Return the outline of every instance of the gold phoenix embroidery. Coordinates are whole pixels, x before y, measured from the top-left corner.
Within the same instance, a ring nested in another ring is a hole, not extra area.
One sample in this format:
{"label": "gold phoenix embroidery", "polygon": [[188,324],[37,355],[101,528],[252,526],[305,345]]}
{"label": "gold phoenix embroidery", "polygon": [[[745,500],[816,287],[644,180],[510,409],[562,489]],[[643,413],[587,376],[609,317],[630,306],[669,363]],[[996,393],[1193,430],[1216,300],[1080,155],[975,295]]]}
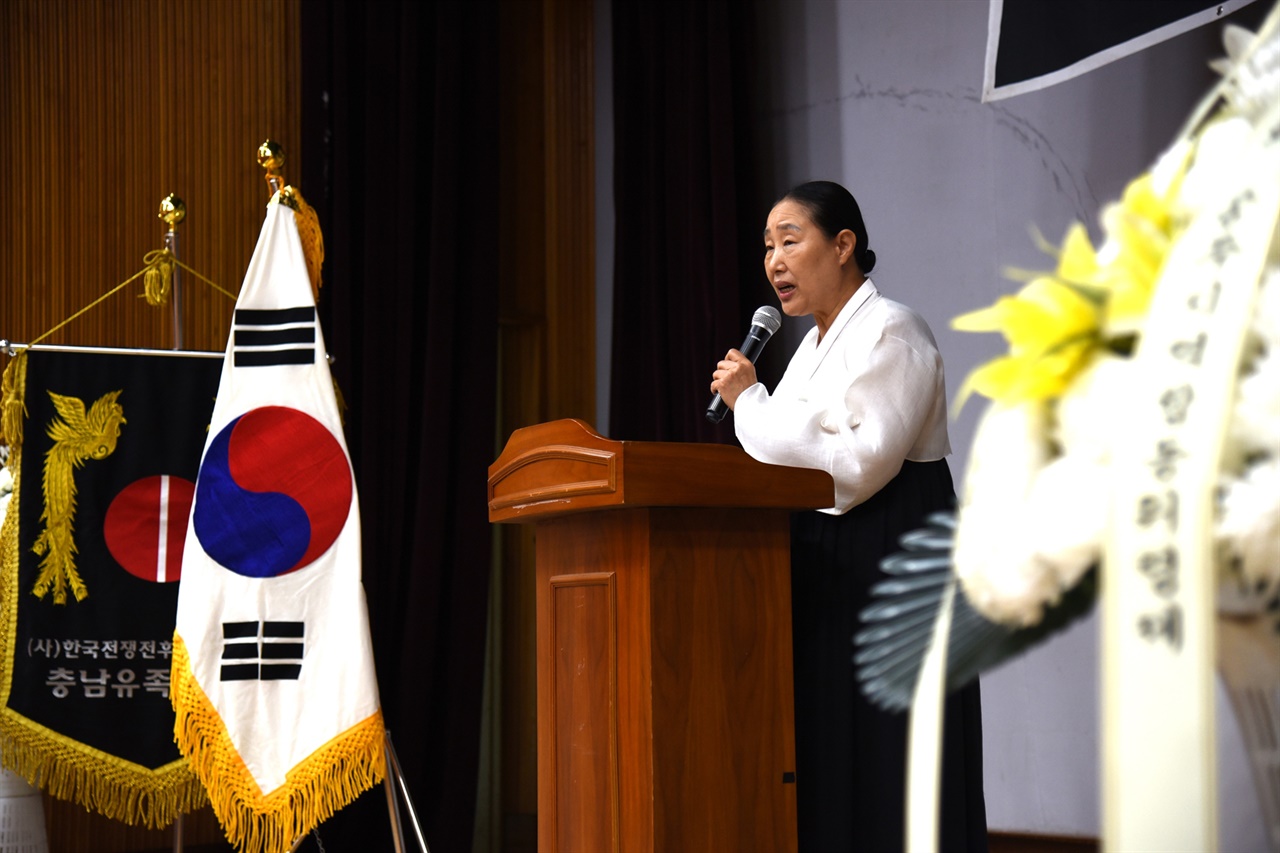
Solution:
{"label": "gold phoenix embroidery", "polygon": [[89,459],[103,460],[115,450],[122,424],[126,423],[121,406],[116,401],[121,391],[117,390],[106,394],[92,404],[87,414],[82,400],[48,391],[61,420],[51,420],[46,433],[55,442],[45,456],[43,481],[44,507],[40,520],[46,525],[33,546],[33,552],[44,556],[32,593],[43,599],[52,586],[55,604],[65,604],[68,583],[78,602],[87,597],[88,592],[75,566],[76,548],[73,535],[76,495],[74,472]]}

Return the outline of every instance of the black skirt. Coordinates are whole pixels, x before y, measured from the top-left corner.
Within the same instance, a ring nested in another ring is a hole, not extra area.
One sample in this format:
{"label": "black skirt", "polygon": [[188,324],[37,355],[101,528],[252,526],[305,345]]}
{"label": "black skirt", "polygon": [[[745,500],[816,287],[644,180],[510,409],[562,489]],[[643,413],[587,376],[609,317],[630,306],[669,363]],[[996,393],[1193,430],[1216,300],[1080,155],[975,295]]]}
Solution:
{"label": "black skirt", "polygon": [[[792,586],[799,849],[807,853],[867,852],[895,853],[904,847],[907,714],[885,712],[870,704],[861,693],[852,662],[852,639],[860,627],[859,614],[868,602],[870,589],[883,575],[879,567],[882,557],[901,550],[898,540],[903,533],[923,526],[928,513],[954,507],[954,490],[946,460],[924,463],[905,462],[902,471],[877,494],[840,517],[816,512],[796,513],[792,520]],[[982,779],[981,709],[977,682],[947,698],[944,724],[939,851],[986,851],[987,839]]]}

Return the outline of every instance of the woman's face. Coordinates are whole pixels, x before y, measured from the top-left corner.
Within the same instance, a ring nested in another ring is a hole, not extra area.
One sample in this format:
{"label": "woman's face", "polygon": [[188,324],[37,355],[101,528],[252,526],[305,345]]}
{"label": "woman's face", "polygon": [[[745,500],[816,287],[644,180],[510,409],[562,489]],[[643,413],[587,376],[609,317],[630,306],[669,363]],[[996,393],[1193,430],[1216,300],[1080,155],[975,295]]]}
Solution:
{"label": "woman's face", "polygon": [[816,315],[820,319],[831,319],[849,295],[842,292],[842,250],[838,240],[828,237],[811,219],[805,206],[785,198],[769,214],[764,232],[764,266],[766,275],[778,296],[783,311],[790,316]]}

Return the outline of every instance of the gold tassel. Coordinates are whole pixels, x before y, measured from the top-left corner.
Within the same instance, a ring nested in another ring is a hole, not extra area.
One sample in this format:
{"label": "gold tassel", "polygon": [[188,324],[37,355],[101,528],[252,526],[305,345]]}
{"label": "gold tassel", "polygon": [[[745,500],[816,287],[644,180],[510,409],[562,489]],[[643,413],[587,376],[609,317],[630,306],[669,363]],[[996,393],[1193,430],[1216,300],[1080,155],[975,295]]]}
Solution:
{"label": "gold tassel", "polygon": [[315,299],[319,299],[319,289],[322,283],[321,272],[324,256],[323,238],[317,213],[310,205],[306,203],[299,190],[289,184],[280,190],[280,201],[295,211],[295,218],[303,248],[307,268]]}
{"label": "gold tassel", "polygon": [[12,470],[16,456],[11,452],[21,446],[23,437],[23,422],[26,416],[25,402],[26,350],[22,349],[12,357],[5,369],[0,385],[0,435],[11,449],[9,465]]}
{"label": "gold tassel", "polygon": [[341,390],[336,378],[332,378],[333,389],[335,394],[336,401],[341,425],[345,426],[345,414],[348,408],[347,404]]}
{"label": "gold tassel", "polygon": [[166,248],[147,253],[144,257],[145,270],[144,279],[144,294],[148,304],[154,307],[162,306],[166,303],[170,291],[173,271],[173,256],[171,251]]}

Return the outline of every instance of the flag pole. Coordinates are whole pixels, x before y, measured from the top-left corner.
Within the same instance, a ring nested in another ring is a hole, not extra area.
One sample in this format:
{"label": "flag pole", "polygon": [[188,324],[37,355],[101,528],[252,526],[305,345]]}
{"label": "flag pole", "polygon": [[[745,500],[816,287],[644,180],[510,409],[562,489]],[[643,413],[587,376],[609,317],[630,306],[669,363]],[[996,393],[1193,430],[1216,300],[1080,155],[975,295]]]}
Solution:
{"label": "flag pole", "polygon": [[224,358],[226,353],[215,351],[191,350],[166,350],[132,347],[112,347],[44,344],[30,344],[0,339],[0,351],[11,357],[22,351],[69,352],[86,354],[171,356],[176,355],[187,357]]}
{"label": "flag pole", "polygon": [[[179,252],[179,244],[177,225],[185,219],[186,207],[182,199],[171,193],[161,201],[158,216],[168,227],[164,237],[165,246],[177,261]],[[172,323],[174,335],[173,350],[182,350],[184,343],[182,316],[182,268],[175,263],[172,275]]]}
{"label": "flag pole", "polygon": [[178,813],[173,825],[174,846],[173,844],[174,853],[183,853],[184,847],[183,828],[184,830],[183,813]]}
{"label": "flag pole", "polygon": [[[168,226],[163,239],[165,247],[177,261],[179,252],[179,243],[177,227],[186,217],[186,204],[175,194],[171,193],[160,202],[158,217]],[[182,319],[182,299],[181,268],[176,262],[173,266],[171,290],[171,318],[173,333],[173,345],[171,349],[175,351],[182,350],[184,343]],[[173,824],[173,853],[184,853],[184,814],[179,810]]]}
{"label": "flag pole", "polygon": [[[165,247],[177,260],[179,248],[177,225],[185,219],[186,211],[185,203],[175,194],[171,193],[160,202],[158,217],[168,226],[163,239]],[[175,262],[172,275],[171,296],[171,319],[173,331],[173,351],[180,351],[183,347],[181,269]],[[184,815],[179,810],[173,825],[173,853],[184,853]]]}

